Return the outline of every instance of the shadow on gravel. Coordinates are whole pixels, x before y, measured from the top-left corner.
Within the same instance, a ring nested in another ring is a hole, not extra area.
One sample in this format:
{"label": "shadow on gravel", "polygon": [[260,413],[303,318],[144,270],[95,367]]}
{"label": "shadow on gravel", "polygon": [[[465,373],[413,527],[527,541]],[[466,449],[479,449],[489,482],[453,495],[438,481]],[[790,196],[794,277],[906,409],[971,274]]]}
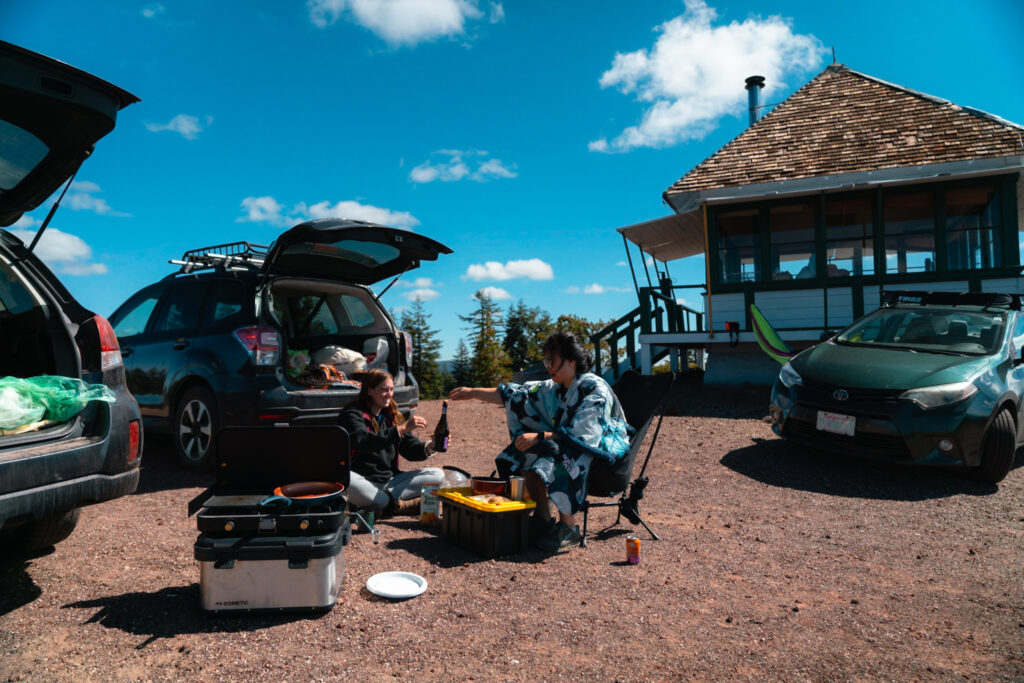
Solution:
{"label": "shadow on gravel", "polygon": [[720,461],[722,465],[740,474],[773,486],[853,498],[912,501],[947,497],[964,494],[980,496],[995,493],[999,488],[995,485],[972,481],[966,475],[937,469],[901,465],[871,460],[836,456],[799,449],[781,440],[761,440],[753,445],[729,452]]}
{"label": "shadow on gravel", "polygon": [[[425,537],[396,539],[392,541],[384,541],[385,546],[390,549],[401,550],[417,556],[429,562],[436,567],[444,569],[491,561],[474,553],[451,544],[437,536],[430,535]],[[529,550],[521,552],[492,558],[498,562],[529,564],[538,564],[551,556],[537,550]]]}
{"label": "shadow on gravel", "polygon": [[3,588],[0,592],[0,616],[3,616],[34,601],[42,594],[42,590],[34,582],[27,570],[30,563],[24,558],[8,558],[0,563],[0,584]]}
{"label": "shadow on gravel", "polygon": [[200,597],[199,585],[195,583],[188,585],[167,587],[155,592],[135,592],[66,604],[63,609],[75,609],[100,608],[86,623],[98,623],[106,627],[148,637],[135,648],[141,650],[158,639],[169,638],[182,634],[232,632],[251,632],[291,622],[318,619],[326,613],[266,615],[244,614],[229,616],[208,615],[199,609]]}
{"label": "shadow on gravel", "polygon": [[747,384],[739,385],[721,385],[705,386],[692,380],[681,378],[676,384],[666,407],[665,416],[704,417],[738,419],[759,419],[767,415],[771,392],[771,387]]}
{"label": "shadow on gravel", "polygon": [[188,471],[179,465],[173,449],[173,445],[169,437],[160,435],[154,436],[146,435],[142,459],[140,482],[135,494],[143,494],[166,490],[201,487],[206,488],[215,482],[213,473],[197,473]]}

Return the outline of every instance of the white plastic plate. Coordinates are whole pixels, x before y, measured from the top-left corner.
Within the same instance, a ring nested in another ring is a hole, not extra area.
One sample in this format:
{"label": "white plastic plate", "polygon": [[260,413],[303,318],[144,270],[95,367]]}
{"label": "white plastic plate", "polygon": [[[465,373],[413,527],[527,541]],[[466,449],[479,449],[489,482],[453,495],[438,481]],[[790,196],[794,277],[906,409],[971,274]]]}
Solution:
{"label": "white plastic plate", "polygon": [[393,571],[380,573],[370,577],[367,581],[366,587],[372,593],[382,597],[394,599],[403,599],[417,596],[426,591],[428,583],[424,578],[414,573]]}

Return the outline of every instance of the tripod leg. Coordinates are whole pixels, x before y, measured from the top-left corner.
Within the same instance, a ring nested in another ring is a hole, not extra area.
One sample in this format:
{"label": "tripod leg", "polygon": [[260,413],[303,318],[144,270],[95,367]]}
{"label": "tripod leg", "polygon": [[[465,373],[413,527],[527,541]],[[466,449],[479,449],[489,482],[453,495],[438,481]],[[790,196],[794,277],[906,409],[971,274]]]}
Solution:
{"label": "tripod leg", "polygon": [[660,540],[660,538],[647,524],[638,513],[637,517],[640,523],[647,531],[651,535],[653,540]]}

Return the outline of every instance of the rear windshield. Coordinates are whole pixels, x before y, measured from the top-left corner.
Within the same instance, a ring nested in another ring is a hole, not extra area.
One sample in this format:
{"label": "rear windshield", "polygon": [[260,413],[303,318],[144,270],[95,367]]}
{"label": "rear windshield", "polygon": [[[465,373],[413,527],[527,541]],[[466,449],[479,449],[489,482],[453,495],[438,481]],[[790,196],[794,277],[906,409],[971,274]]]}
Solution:
{"label": "rear windshield", "polygon": [[852,325],[837,337],[837,342],[867,346],[881,346],[942,353],[947,352],[971,355],[985,355],[993,353],[1001,347],[1006,317],[1006,312],[974,312],[954,308],[900,309],[880,309]]}
{"label": "rear windshield", "polygon": [[274,314],[283,325],[291,338],[330,335],[368,334],[388,331],[388,323],[379,307],[368,294],[355,293],[292,291],[280,288],[274,288],[272,305]]}
{"label": "rear windshield", "polygon": [[401,250],[389,244],[371,241],[341,240],[333,243],[298,243],[285,248],[282,252],[282,256],[292,256],[306,254],[337,259],[340,264],[351,263],[370,268],[385,264],[399,257]]}
{"label": "rear windshield", "polygon": [[7,191],[17,186],[46,156],[49,151],[47,145],[34,135],[7,121],[0,119],[0,150],[2,154],[0,158],[0,191]]}

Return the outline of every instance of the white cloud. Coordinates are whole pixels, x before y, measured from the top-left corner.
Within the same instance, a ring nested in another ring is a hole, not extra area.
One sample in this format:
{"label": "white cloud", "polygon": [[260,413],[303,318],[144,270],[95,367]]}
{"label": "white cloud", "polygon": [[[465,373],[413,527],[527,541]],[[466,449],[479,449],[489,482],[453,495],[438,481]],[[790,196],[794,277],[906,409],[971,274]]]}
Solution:
{"label": "white cloud", "polygon": [[405,287],[414,288],[432,288],[435,286],[431,278],[425,277],[420,277],[410,282],[401,282]]}
{"label": "white cloud", "polygon": [[130,217],[130,214],[113,210],[104,198],[94,196],[102,191],[98,184],[88,181],[73,181],[70,186],[62,204],[76,211],[82,210],[89,211],[102,215],[118,217]]}
{"label": "white cloud", "polygon": [[33,218],[24,213],[11,227],[12,231],[18,229],[25,230],[41,225],[42,221]]}
{"label": "white cloud", "polygon": [[512,295],[504,289],[491,286],[487,286],[477,291],[480,293],[494,301],[511,299]]}
{"label": "white cloud", "polygon": [[503,22],[505,18],[505,12],[502,3],[498,2],[491,2],[490,4],[491,8],[488,21],[493,24]]}
{"label": "white cloud", "polygon": [[199,117],[184,114],[179,114],[172,118],[167,124],[151,123],[145,123],[146,129],[152,132],[161,132],[168,131],[176,133],[188,140],[195,140],[201,132],[213,122],[213,117],[208,115],[204,117],[201,121]]}
{"label": "white cloud", "polygon": [[624,94],[633,95],[647,106],[638,125],[628,127],[610,141],[604,138],[589,142],[589,150],[599,152],[624,152],[639,147],[666,147],[691,139],[700,139],[714,129],[722,116],[743,113],[748,102],[743,80],[754,73],[767,78],[761,101],[768,102],[772,96],[784,91],[786,76],[805,73],[821,64],[825,47],[812,35],[793,34],[790,20],[775,15],[767,17],[751,16],[742,22],[712,25],[718,14],[702,0],[686,0],[686,12],[655,28],[659,35],[652,47],[615,55],[612,65],[600,78],[601,88],[615,87]]}
{"label": "white cloud", "polygon": [[526,278],[532,280],[550,280],[554,278],[552,266],[537,258],[523,260],[510,260],[504,264],[494,261],[489,261],[483,264],[471,264],[462,279],[470,279],[478,281],[487,280],[501,281],[519,278]]}
{"label": "white cloud", "polygon": [[627,267],[627,262],[623,261],[619,261],[614,265],[622,267]]}
{"label": "white cloud", "polygon": [[[342,17],[366,28],[385,41],[393,45],[412,45],[446,36],[464,35],[467,21],[481,19],[484,15],[478,7],[478,0],[308,0],[307,6],[311,22],[321,29],[337,22]],[[492,3],[491,16],[492,24],[496,11]],[[499,6],[498,12],[503,16],[503,10]]]}
{"label": "white cloud", "polygon": [[[33,253],[59,274],[84,275],[107,274],[109,268],[103,263],[92,262],[92,250],[86,242],[77,236],[49,227],[43,234]],[[10,231],[27,245],[35,238],[35,231],[15,229]]]}
{"label": "white cloud", "polygon": [[615,287],[609,286],[603,286],[597,283],[593,283],[583,288],[583,294],[601,294],[609,292],[629,292],[633,290],[626,288]]}
{"label": "white cloud", "polygon": [[362,220],[388,226],[409,229],[418,226],[421,222],[408,212],[401,212],[358,202],[353,200],[345,200],[332,204],[327,200],[308,205],[304,202],[299,202],[289,209],[271,196],[245,197],[241,203],[245,215],[235,220],[239,222],[260,222],[282,227],[289,227],[307,220],[322,218],[340,218]]}
{"label": "white cloud", "polygon": [[166,7],[159,3],[153,3],[145,6],[140,12],[142,16],[148,19],[153,19],[166,12]]}
{"label": "white cloud", "polygon": [[514,178],[518,175],[513,164],[511,168],[498,159],[487,157],[487,152],[476,150],[437,150],[432,156],[448,158],[434,161],[428,160],[410,170],[409,179],[416,183],[428,183],[436,181],[455,182],[466,179],[478,182],[485,182],[493,179]]}
{"label": "white cloud", "polygon": [[565,293],[570,294],[577,294],[581,292],[581,288],[577,286],[568,286],[564,291]]}
{"label": "white cloud", "polygon": [[410,301],[414,301],[417,299],[424,301],[429,301],[435,299],[441,295],[439,291],[429,288],[417,288],[403,293],[403,296]]}

